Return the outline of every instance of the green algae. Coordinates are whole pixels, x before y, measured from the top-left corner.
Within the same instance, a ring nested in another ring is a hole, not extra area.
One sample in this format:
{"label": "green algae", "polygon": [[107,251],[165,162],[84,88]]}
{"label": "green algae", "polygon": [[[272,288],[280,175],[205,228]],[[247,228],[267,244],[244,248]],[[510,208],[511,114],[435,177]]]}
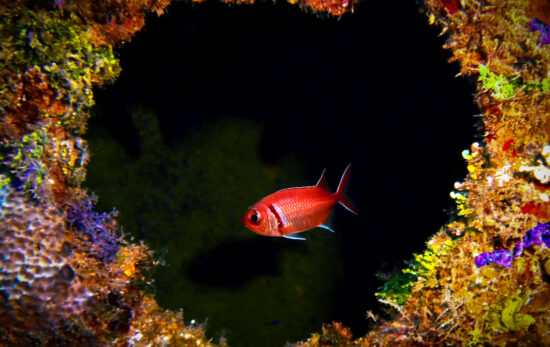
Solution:
{"label": "green algae", "polygon": [[479,76],[478,80],[482,83],[484,90],[492,90],[494,98],[506,100],[515,96],[518,89],[522,89],[526,91],[534,90],[547,95],[550,91],[550,78],[546,78],[539,82],[526,83],[520,77],[498,75],[490,71],[488,67],[480,64],[479,69]]}
{"label": "green algae", "polygon": [[527,330],[529,326],[535,322],[535,319],[529,315],[520,312],[521,308],[526,304],[529,296],[529,292],[523,293],[518,290],[517,292],[507,297],[502,298],[499,302],[491,306],[486,317],[485,317],[488,327],[495,332],[514,332]]}
{"label": "green algae", "polygon": [[18,143],[14,147],[11,154],[7,155],[5,159],[3,155],[0,155],[0,163],[5,166],[6,176],[0,177],[0,188],[11,183],[14,177],[17,177],[23,189],[27,191],[35,198],[40,201],[49,198],[50,185],[48,182],[49,171],[44,161],[47,143],[48,139],[46,133],[43,129],[38,129],[28,134],[24,135]]}
{"label": "green algae", "polygon": [[440,284],[437,275],[437,268],[441,261],[440,257],[447,254],[453,245],[452,241],[448,240],[439,246],[429,244],[426,250],[420,254],[413,254],[413,258],[409,263],[407,268],[403,269],[398,273],[389,278],[379,289],[375,294],[382,302],[398,307],[405,305],[414,287],[419,284],[425,287],[436,287]]}
{"label": "green algae", "polygon": [[[14,74],[23,74],[32,65],[35,70],[47,76],[49,84],[56,93],[55,98],[71,106],[71,110],[62,116],[59,124],[76,131],[84,132],[86,117],[82,117],[81,111],[87,112],[94,103],[93,97],[92,84],[100,84],[114,81],[120,72],[119,63],[114,54],[111,46],[106,45],[99,47],[93,46],[91,34],[74,13],[64,17],[58,12],[22,10],[5,10],[0,25],[0,70],[9,71]],[[13,82],[10,78],[0,82],[0,92],[3,94],[13,89]],[[6,107],[11,101],[0,97],[0,106]]]}

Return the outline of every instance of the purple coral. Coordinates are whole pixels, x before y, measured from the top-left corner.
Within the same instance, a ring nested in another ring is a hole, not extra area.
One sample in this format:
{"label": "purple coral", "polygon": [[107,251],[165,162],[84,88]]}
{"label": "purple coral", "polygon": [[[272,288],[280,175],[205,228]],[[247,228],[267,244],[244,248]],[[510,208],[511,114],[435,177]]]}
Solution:
{"label": "purple coral", "polygon": [[494,263],[508,268],[511,267],[513,255],[510,251],[502,250],[496,250],[498,251],[483,253],[477,256],[475,262],[478,268],[495,262]]}
{"label": "purple coral", "polygon": [[549,44],[550,42],[550,32],[549,25],[542,21],[537,18],[532,18],[534,19],[530,22],[530,26],[531,30],[535,31],[539,31],[541,34],[541,44]]}
{"label": "purple coral", "polygon": [[70,207],[67,212],[67,217],[73,228],[89,237],[91,244],[91,253],[104,262],[111,262],[114,258],[120,248],[119,239],[116,235],[113,219],[116,215],[116,210],[109,213],[98,213],[93,210],[94,205],[92,200],[88,198],[84,198]]}
{"label": "purple coral", "polygon": [[499,250],[491,252],[482,253],[476,257],[475,262],[477,267],[481,267],[493,263],[506,267],[511,267],[512,259],[521,255],[524,249],[535,244],[540,245],[546,245],[546,247],[550,248],[550,223],[539,223],[536,227],[527,231],[522,239],[516,246],[513,253],[505,250]]}
{"label": "purple coral", "polygon": [[526,232],[526,236],[522,239],[523,243],[523,248],[526,248],[534,244],[540,245],[545,244],[550,249],[550,223],[539,223],[535,228],[531,229]]}

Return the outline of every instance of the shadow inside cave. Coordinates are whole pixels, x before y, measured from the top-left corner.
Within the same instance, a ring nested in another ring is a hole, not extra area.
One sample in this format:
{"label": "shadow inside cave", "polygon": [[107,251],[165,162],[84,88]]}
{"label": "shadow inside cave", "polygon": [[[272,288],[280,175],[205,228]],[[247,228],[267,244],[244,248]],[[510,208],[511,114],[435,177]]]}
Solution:
{"label": "shadow inside cave", "polygon": [[283,273],[280,268],[280,257],[283,252],[291,248],[297,252],[306,252],[307,244],[290,240],[279,240],[266,237],[255,237],[245,239],[231,240],[209,249],[194,258],[188,266],[184,266],[182,275],[187,276],[200,285],[215,287],[224,287],[235,288],[243,286],[254,279],[261,276],[279,276]]}

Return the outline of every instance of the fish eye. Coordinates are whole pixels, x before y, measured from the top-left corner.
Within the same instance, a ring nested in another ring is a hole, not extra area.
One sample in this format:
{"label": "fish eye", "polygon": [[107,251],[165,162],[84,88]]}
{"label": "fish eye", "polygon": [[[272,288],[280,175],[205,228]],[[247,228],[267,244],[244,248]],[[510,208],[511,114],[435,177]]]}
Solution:
{"label": "fish eye", "polygon": [[251,222],[255,224],[259,222],[260,216],[255,212],[253,212],[250,216],[250,218],[249,218]]}

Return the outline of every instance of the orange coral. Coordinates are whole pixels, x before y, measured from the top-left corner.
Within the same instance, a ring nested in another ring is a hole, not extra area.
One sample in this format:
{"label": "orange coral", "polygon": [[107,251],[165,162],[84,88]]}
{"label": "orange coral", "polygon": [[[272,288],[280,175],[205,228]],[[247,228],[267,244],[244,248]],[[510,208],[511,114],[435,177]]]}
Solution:
{"label": "orange coral", "polygon": [[[340,16],[346,13],[353,12],[353,9],[356,4],[356,0],[303,0],[299,2],[301,6],[308,8],[315,12],[325,12],[335,16]],[[295,0],[291,0],[290,3],[296,3]]]}
{"label": "orange coral", "polygon": [[345,327],[339,322],[332,322],[331,324],[323,325],[322,330],[322,334],[314,334],[307,342],[303,342],[295,344],[296,347],[301,347],[310,346],[314,347],[323,346],[350,346],[359,345],[359,341],[352,341],[352,335],[350,329]]}
{"label": "orange coral", "polygon": [[93,1],[79,0],[68,3],[62,5],[64,9],[76,12],[89,23],[91,23],[90,31],[92,35],[92,41],[95,46],[101,46],[105,44],[114,45],[126,41],[130,41],[133,35],[137,32],[142,29],[145,24],[145,17],[146,11],[151,11],[155,12],[159,15],[163,14],[165,9],[171,1],[167,0],[141,0],[125,1],[121,0],[103,1]]}
{"label": "orange coral", "polygon": [[0,139],[11,138],[17,138],[43,125],[44,120],[40,115],[47,114],[52,117],[59,116],[70,111],[70,107],[59,101],[54,90],[48,82],[47,77],[38,69],[33,67],[21,74],[17,74],[12,72],[5,72],[0,75],[0,84],[9,84],[10,88],[4,90],[0,99],[0,103],[4,105],[4,112],[2,116],[4,126],[0,128]]}
{"label": "orange coral", "polygon": [[[327,13],[334,16],[339,16],[343,15],[347,13],[352,13],[357,2],[356,0],[287,0],[289,4],[295,5],[297,4],[301,7],[312,11],[315,13]],[[255,3],[255,0],[221,0],[225,3],[246,4],[250,5]],[[203,2],[206,0],[192,0],[195,2]]]}

